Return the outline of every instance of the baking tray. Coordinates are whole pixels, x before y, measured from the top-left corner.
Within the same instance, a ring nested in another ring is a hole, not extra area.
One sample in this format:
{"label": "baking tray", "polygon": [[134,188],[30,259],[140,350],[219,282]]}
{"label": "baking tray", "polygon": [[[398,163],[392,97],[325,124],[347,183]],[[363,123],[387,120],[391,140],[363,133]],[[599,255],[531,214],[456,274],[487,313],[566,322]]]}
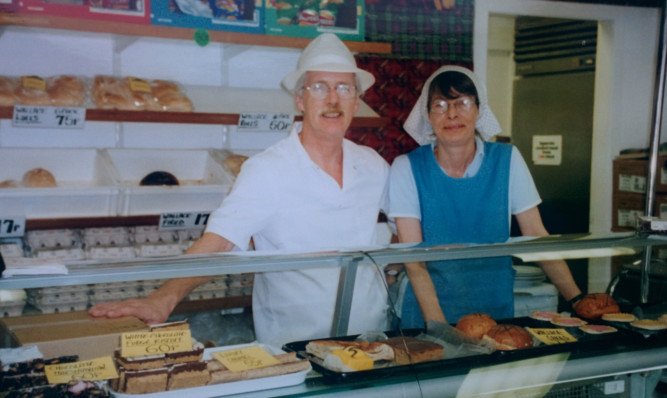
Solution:
{"label": "baking tray", "polygon": [[[191,388],[166,391],[144,394],[129,394],[119,393],[110,388],[112,395],[117,398],[201,398],[216,397],[277,388],[290,386],[300,384],[304,382],[307,374],[311,369],[289,374],[224,383]],[[262,344],[251,344],[246,344],[209,348],[205,349],[202,360],[210,360],[213,352],[237,349],[256,345],[260,346],[273,355],[281,354],[285,352]]]}
{"label": "baking tray", "polygon": [[[385,363],[371,370],[352,372],[341,372],[330,370],[322,365],[322,361],[305,352],[305,347],[311,340],[300,341],[288,343],[283,346],[284,351],[293,351],[303,358],[308,358],[311,362],[313,369],[321,374],[326,382],[335,383],[366,381],[377,378],[409,376],[414,372],[427,372],[432,370],[444,373],[465,371],[470,368],[494,365],[502,363],[560,353],[570,353],[570,358],[607,352],[618,345],[626,345],[634,337],[622,328],[618,332],[605,334],[588,334],[575,327],[562,327],[554,325],[547,321],[540,321],[527,317],[523,317],[496,321],[503,324],[512,324],[524,327],[541,328],[561,328],[566,330],[578,340],[577,342],[559,344],[555,345],[547,345],[534,338],[534,347],[525,349],[506,351],[495,351],[488,353],[475,353],[438,360],[407,365],[392,365]],[[426,329],[402,329],[403,336],[417,337],[426,333]],[[351,335],[316,340],[355,340],[360,335]],[[402,334],[397,331],[389,331],[384,333],[389,337],[395,337]],[[445,346],[445,357],[448,351]]]}

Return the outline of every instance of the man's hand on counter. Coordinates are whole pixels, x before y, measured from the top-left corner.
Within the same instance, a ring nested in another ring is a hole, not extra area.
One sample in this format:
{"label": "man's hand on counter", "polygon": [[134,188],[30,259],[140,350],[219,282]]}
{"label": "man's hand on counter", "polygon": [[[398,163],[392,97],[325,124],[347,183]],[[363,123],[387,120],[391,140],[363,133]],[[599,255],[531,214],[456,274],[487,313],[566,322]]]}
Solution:
{"label": "man's hand on counter", "polygon": [[94,317],[118,318],[128,316],[133,316],[139,319],[149,325],[165,322],[170,314],[169,310],[149,299],[132,299],[121,302],[107,302],[96,305],[89,309],[89,314]]}

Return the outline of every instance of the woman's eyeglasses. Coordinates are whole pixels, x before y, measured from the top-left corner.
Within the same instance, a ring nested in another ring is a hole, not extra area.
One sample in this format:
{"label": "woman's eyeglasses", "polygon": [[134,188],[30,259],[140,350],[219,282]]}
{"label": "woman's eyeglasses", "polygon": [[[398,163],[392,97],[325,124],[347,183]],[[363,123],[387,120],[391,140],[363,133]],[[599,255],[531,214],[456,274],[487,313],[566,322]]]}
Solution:
{"label": "woman's eyeglasses", "polygon": [[463,97],[455,100],[449,100],[439,99],[432,102],[430,107],[430,111],[439,114],[443,114],[447,112],[450,106],[453,106],[457,112],[469,112],[472,108],[475,103],[474,99],[467,97]]}

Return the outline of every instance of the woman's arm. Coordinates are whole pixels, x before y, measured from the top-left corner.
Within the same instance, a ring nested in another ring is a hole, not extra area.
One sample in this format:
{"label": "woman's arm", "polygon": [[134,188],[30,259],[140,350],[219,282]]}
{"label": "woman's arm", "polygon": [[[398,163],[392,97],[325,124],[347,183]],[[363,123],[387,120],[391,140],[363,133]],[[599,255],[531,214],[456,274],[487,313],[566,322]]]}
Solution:
{"label": "woman's arm", "polygon": [[[549,261],[543,261],[538,263],[541,269],[543,270],[550,280],[557,288],[563,297],[568,301],[580,294],[581,291],[574,280],[566,262],[562,260],[553,260]],[[537,207],[534,207],[516,215],[516,218],[521,231],[522,235],[534,237],[545,236],[550,235],[543,224],[539,211]]]}
{"label": "woman's arm", "polygon": [[[446,323],[445,317],[438,301],[434,285],[424,262],[415,262],[411,263],[405,263],[407,274],[420,307],[423,317],[425,321],[433,320]],[[420,220],[412,218],[396,218],[396,225],[399,242],[404,243],[419,243],[423,241]]]}

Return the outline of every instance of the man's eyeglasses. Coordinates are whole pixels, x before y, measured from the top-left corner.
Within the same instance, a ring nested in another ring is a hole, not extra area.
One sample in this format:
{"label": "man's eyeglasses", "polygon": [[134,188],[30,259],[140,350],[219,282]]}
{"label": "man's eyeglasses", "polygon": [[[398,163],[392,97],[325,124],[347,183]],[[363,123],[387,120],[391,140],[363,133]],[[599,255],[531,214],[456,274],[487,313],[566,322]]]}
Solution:
{"label": "man's eyeglasses", "polygon": [[469,112],[472,108],[475,103],[474,99],[467,97],[463,97],[458,99],[449,101],[442,99],[434,100],[431,104],[430,111],[439,114],[443,114],[447,112],[450,106],[453,106],[457,112]]}
{"label": "man's eyeglasses", "polygon": [[[323,99],[329,96],[330,90],[333,88],[322,82],[316,82],[304,87],[307,91],[308,90],[313,97],[319,99]],[[356,86],[351,84],[339,83],[334,88],[339,98],[344,99],[350,99],[356,97]]]}

